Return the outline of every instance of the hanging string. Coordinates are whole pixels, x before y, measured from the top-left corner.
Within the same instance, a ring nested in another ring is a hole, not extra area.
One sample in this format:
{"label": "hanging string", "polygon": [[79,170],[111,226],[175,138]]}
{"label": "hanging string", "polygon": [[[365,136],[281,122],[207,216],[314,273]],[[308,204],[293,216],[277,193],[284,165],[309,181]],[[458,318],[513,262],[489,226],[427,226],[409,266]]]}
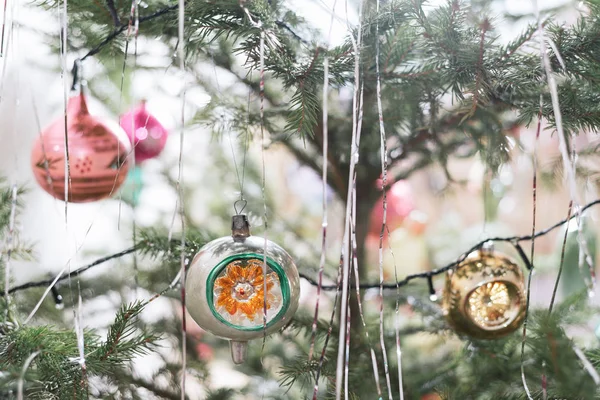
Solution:
{"label": "hanging string", "polygon": [[[377,20],[375,37],[376,47],[375,59],[376,69],[376,93],[379,122],[381,163],[382,175],[383,213],[382,224],[380,233],[378,257],[379,257],[379,270],[380,286],[379,295],[380,299],[379,320],[380,343],[383,357],[385,374],[389,400],[393,400],[387,355],[387,352],[384,339],[384,309],[383,286],[384,275],[383,270],[383,241],[386,230],[387,214],[387,147],[383,113],[381,87],[380,56],[379,23]],[[376,11],[379,15],[380,7],[380,0],[376,1]]]}
{"label": "hanging string", "polygon": [[[61,32],[61,55],[62,67],[63,89],[64,115],[64,143],[65,147],[64,154],[65,163],[64,168],[64,172],[65,176],[64,181],[64,205],[65,229],[68,235],[69,230],[68,223],[68,210],[69,190],[71,182],[68,131],[68,121],[67,110],[69,86],[66,78],[67,64],[67,43],[68,27],[67,0],[63,0]],[[82,379],[81,384],[87,386],[85,357],[84,350],[85,344],[84,340],[83,329],[80,321],[82,309],[80,300],[77,313],[73,296],[71,277],[71,260],[69,259],[67,263],[67,268],[69,272],[69,277],[68,284],[71,297],[72,310],[74,319],[74,328],[77,340],[77,344],[80,356],[79,361],[82,372]],[[79,84],[79,80],[81,72],[80,64],[79,60],[76,60],[73,67],[73,83],[72,88],[82,90],[74,85]],[[79,281],[78,283],[78,298],[81,299]],[[32,311],[28,320],[34,315]],[[37,311],[37,306],[33,311]]]}
{"label": "hanging string", "polygon": [[263,263],[262,267],[263,277],[263,291],[265,295],[263,299],[263,337],[261,351],[261,355],[264,351],[267,335],[266,331],[267,323],[267,267],[268,225],[267,212],[266,189],[265,147],[266,147],[264,119],[264,99],[265,81],[264,77],[265,67],[265,62],[264,58],[265,50],[265,33],[261,20],[255,20],[245,4],[245,0],[240,0],[239,4],[253,27],[260,30],[259,59],[259,88],[260,116],[261,150],[262,170],[261,189],[263,201],[264,244],[263,251]]}
{"label": "hanging string", "polygon": [[[185,102],[186,88],[184,83],[181,98],[181,109],[180,124],[181,124],[177,187],[179,199],[179,208],[181,220],[181,252],[180,263],[181,267],[179,272],[181,283],[181,289],[180,293],[181,297],[182,333],[182,355],[181,378],[181,400],[185,400],[186,383],[187,345],[186,304],[186,297],[185,286],[186,282],[185,227],[185,213],[183,187],[183,155],[184,143],[185,121]],[[185,74],[185,40],[184,36],[185,0],[178,0],[179,9],[178,24],[178,48],[179,66],[182,74]]]}
{"label": "hanging string", "polygon": [[26,372],[29,368],[29,367],[32,362],[41,352],[41,349],[30,354],[25,361],[22,368],[17,384],[17,400],[23,400],[24,398],[23,394],[24,390],[24,380]]}
{"label": "hanging string", "polygon": [[14,233],[15,217],[17,205],[17,186],[13,185],[11,189],[11,206],[9,218],[9,228],[6,243],[6,260],[4,264],[5,273],[4,280],[5,280],[4,284],[5,288],[4,292],[5,302],[5,322],[8,318],[10,299],[11,266],[12,252],[14,248]]}
{"label": "hanging string", "polygon": [[[119,100],[118,110],[120,111],[122,107],[123,92],[129,47],[130,37],[133,25],[135,28],[134,21],[136,18],[137,0],[132,0],[126,33],[124,54],[121,74]],[[120,230],[120,226],[122,206],[122,191],[119,191],[118,221],[117,224],[118,230]],[[132,159],[135,160],[135,140],[133,140],[131,155]],[[135,139],[135,125],[134,118],[132,118],[132,126],[133,138],[131,139]],[[116,26],[121,23],[115,10],[114,17]],[[121,145],[120,140],[117,145],[117,156],[120,158]],[[137,33],[134,29],[135,41],[136,39],[135,50],[137,52]],[[134,274],[137,281],[137,271],[134,269]],[[119,115],[119,126],[121,121]],[[135,227],[135,216],[133,224]],[[134,268],[138,266],[134,263]],[[135,56],[137,59],[137,54]],[[135,72],[135,65],[134,70]]]}
{"label": "hanging string", "polygon": [[[388,246],[393,261],[394,269],[394,274],[396,285],[395,314],[395,330],[396,348],[396,352],[398,375],[398,380],[399,392],[400,400],[404,400],[403,385],[402,362],[402,354],[400,338],[400,288],[397,270],[397,266],[395,256],[390,242],[388,240]],[[389,226],[386,226],[388,237],[390,236]],[[380,284],[380,288],[384,285]]]}
{"label": "hanging string", "polygon": [[[362,301],[360,291],[360,280],[358,268],[357,246],[355,221],[353,221],[351,230],[352,242],[352,259],[355,281],[356,295],[360,317],[368,347],[369,347],[372,365],[378,398],[381,398],[382,394],[379,379],[379,373],[376,356],[369,334],[362,306]],[[354,188],[353,193],[353,215],[356,215],[356,191]],[[356,187],[356,175],[352,186]]]}
{"label": "hanging string", "polygon": [[323,162],[322,171],[322,221],[321,226],[322,230],[321,251],[319,263],[317,292],[315,303],[315,309],[313,321],[308,359],[309,364],[312,359],[316,338],[320,299],[323,274],[326,261],[327,238],[328,216],[327,198],[328,190],[327,182],[328,162],[328,137],[328,103],[329,81],[329,58],[327,52],[329,49],[337,0],[334,0],[333,9],[331,16],[330,25],[325,46],[325,56],[323,62],[323,71],[324,77],[322,97],[322,158]]}
{"label": "hanging string", "polygon": [[[537,150],[541,128],[543,105],[543,97],[541,94],[539,100],[538,122],[534,142],[532,160],[533,167],[532,190],[532,233],[531,250],[529,259],[533,268],[534,265],[535,243],[536,216],[537,200]],[[525,316],[523,325],[521,349],[521,362],[520,360],[521,376],[522,382],[528,398],[531,398],[525,374],[525,352],[526,330],[528,321],[531,278],[533,273],[531,268],[528,273],[526,292],[526,299]],[[542,374],[542,381],[545,382],[546,378],[544,371]]]}
{"label": "hanging string", "polygon": [[[552,312],[558,287],[564,264],[564,261],[566,245],[569,230],[567,224],[564,235],[561,252],[560,264],[559,268],[553,289],[552,295],[548,311],[549,316]],[[542,363],[542,390],[543,400],[547,400],[547,379],[545,371],[546,371],[546,363],[544,360]],[[568,220],[571,218],[572,208],[573,203],[572,200],[569,202],[567,218]]]}
{"label": "hanging string", "polygon": [[[63,0],[62,16],[61,29],[61,41],[60,45],[61,49],[62,74],[63,84],[64,119],[64,146],[65,144],[64,155],[65,160],[64,171],[65,176],[64,181],[64,207],[65,225],[67,225],[68,217],[68,200],[69,188],[71,183],[70,172],[69,145],[67,127],[68,127],[67,114],[68,92],[68,85],[66,76],[67,66],[67,26],[68,22],[67,7],[67,0]],[[76,71],[75,66],[74,67],[74,71]]]}
{"label": "hanging string", "polygon": [[[546,43],[551,43],[551,41],[546,39],[540,16],[537,0],[532,0],[538,25],[538,31],[540,46],[541,64],[548,84],[554,115],[557,134],[559,141],[559,149],[562,157],[563,165],[573,206],[576,212],[576,217],[578,228],[578,233],[577,237],[579,246],[580,256],[579,267],[585,282],[588,289],[588,296],[593,297],[596,279],[593,261],[589,252],[587,242],[583,233],[582,215],[576,183],[575,162],[575,157],[569,156],[569,148],[568,137],[563,128],[562,121],[562,117],[558,95],[557,83],[556,83],[547,50]],[[565,66],[556,47],[551,44],[564,70]],[[585,263],[588,267],[589,279],[583,269]]]}
{"label": "hanging string", "polygon": [[2,29],[0,41],[0,57],[3,57],[5,54],[5,49],[4,45],[5,39],[5,34],[7,11],[7,6],[8,0],[4,0],[3,10],[3,14]]}
{"label": "hanging string", "polygon": [[[550,303],[548,312],[551,313],[553,309],[554,304],[558,288],[559,283],[563,269],[564,265],[565,254],[566,246],[569,230],[569,225],[568,222],[565,228],[565,231],[562,244],[560,262],[559,268],[553,289]],[[571,220],[573,202],[572,199],[569,203],[568,209],[567,220]]]}
{"label": "hanging string", "polygon": [[[313,395],[312,400],[317,400],[319,380],[322,369],[327,348],[332,332],[334,323],[334,319],[336,314],[336,309],[335,305],[337,305],[341,289],[342,279],[343,259],[343,255],[342,253],[338,264],[337,279],[335,287],[336,292],[334,297],[332,310],[324,343],[322,348],[318,365],[317,370],[315,376],[315,385],[313,391]],[[340,322],[340,330],[341,328],[341,320]],[[324,285],[322,288],[324,289]]]}
{"label": "hanging string", "polygon": [[14,12],[15,2],[13,2],[11,9],[11,22],[8,31],[6,39],[6,46],[4,46],[5,39],[4,38],[4,32],[6,23],[7,9],[7,0],[5,0],[4,4],[4,8],[2,32],[2,39],[0,42],[0,57],[4,58],[3,62],[3,66],[2,73],[0,80],[0,99],[1,101],[4,92],[4,88],[5,78],[7,71],[8,62],[10,57],[8,57],[9,49],[12,40],[15,17],[14,16]]}
{"label": "hanging string", "polygon": [[585,355],[583,351],[573,344],[572,348],[582,363],[585,369],[593,380],[596,386],[600,386],[600,376],[596,370],[594,366],[588,359]]}
{"label": "hanging string", "polygon": [[353,182],[355,170],[359,158],[358,144],[360,133],[358,126],[359,122],[357,118],[359,106],[361,101],[359,97],[360,79],[360,50],[362,31],[362,0],[359,3],[359,26],[356,40],[352,35],[350,36],[355,54],[354,83],[353,110],[352,125],[353,123],[350,157],[349,173],[344,235],[342,246],[342,257],[343,261],[342,278],[342,289],[341,308],[339,340],[336,373],[336,400],[340,400],[343,374],[343,369],[345,364],[344,351],[344,345],[346,338],[346,330],[341,326],[344,322],[348,324],[347,315],[350,258],[348,253],[350,240],[350,231],[352,216],[352,198]]}
{"label": "hanging string", "polygon": [[81,383],[85,388],[86,394],[88,386],[87,379],[87,371],[85,355],[84,334],[83,327],[82,314],[83,316],[82,300],[79,280],[77,281],[78,291],[78,300],[77,313],[74,320],[75,324],[75,329],[77,333],[77,341],[79,353],[79,359],[78,361],[81,367],[82,374]]}
{"label": "hanging string", "polygon": [[264,38],[264,31],[261,29],[260,38],[260,47],[259,51],[260,57],[260,82],[259,86],[260,98],[260,121],[261,143],[262,143],[261,150],[262,173],[261,182],[261,189],[264,209],[263,213],[264,229],[263,267],[263,293],[265,294],[263,298],[263,331],[262,352],[264,350],[266,339],[267,313],[267,244],[268,246],[267,231],[268,227],[266,194],[265,190],[266,186],[265,149],[264,122]]}
{"label": "hanging string", "polygon": [[[138,45],[139,23],[139,0],[132,0],[132,12],[130,12],[130,20],[133,19],[134,23],[134,61],[133,72],[135,72],[137,68]],[[138,298],[139,280],[139,272],[137,254],[134,252],[133,257],[134,283],[135,287],[135,297]],[[133,243],[137,243],[137,227],[135,209],[135,205],[134,203],[132,222],[132,235]],[[135,140],[133,142],[131,158],[135,164],[135,153],[136,149]],[[135,139],[135,122],[133,117],[132,122],[131,132],[133,132],[133,136]],[[148,114],[144,127],[147,125],[149,118]],[[122,85],[121,87],[121,94],[122,92]]]}
{"label": "hanging string", "polygon": [[349,301],[346,306],[347,315],[346,320],[346,334],[345,351],[344,374],[344,393],[345,399],[349,399],[349,381],[348,377],[349,373],[349,363],[350,345],[351,309]]}

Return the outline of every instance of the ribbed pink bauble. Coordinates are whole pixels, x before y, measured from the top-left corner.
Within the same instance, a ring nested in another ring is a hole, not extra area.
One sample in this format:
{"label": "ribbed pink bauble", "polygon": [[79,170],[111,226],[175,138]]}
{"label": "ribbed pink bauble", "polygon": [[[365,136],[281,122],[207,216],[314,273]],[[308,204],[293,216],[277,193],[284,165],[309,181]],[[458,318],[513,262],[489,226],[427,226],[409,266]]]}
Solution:
{"label": "ribbed pink bauble", "polygon": [[[67,134],[71,183],[68,193],[68,201],[76,203],[90,202],[108,197],[115,193],[125,180],[132,161],[130,144],[123,130],[115,123],[103,120],[89,114],[85,96],[81,93],[69,98],[67,105]],[[36,139],[32,149],[31,162],[35,178],[43,189],[57,199],[65,200],[65,117],[60,117],[44,129]]]}
{"label": "ribbed pink bauble", "polygon": [[135,159],[136,163],[140,163],[148,159],[156,157],[160,154],[165,147],[168,135],[168,131],[162,126],[158,120],[147,111],[145,101],[142,101],[138,107],[131,111],[121,116],[120,123],[121,126],[127,134],[131,142],[135,147]]}

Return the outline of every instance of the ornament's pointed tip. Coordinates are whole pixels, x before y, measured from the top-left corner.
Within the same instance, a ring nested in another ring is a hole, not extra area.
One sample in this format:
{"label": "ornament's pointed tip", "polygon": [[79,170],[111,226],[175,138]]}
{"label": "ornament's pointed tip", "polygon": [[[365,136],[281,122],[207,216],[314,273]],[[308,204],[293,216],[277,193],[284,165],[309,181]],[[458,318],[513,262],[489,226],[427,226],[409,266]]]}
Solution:
{"label": "ornament's pointed tip", "polygon": [[247,357],[247,353],[248,343],[244,341],[237,341],[231,340],[230,343],[231,354],[233,362],[238,365],[245,362]]}

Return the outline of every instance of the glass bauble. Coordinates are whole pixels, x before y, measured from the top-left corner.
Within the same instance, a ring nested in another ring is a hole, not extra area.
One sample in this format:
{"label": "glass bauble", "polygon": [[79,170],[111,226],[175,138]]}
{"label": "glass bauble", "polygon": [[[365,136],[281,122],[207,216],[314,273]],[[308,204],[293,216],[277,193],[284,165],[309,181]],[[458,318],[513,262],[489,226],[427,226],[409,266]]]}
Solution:
{"label": "glass bauble", "polygon": [[[299,275],[293,260],[287,252],[274,242],[267,240],[265,250],[265,238],[250,236],[248,228],[241,228],[235,221],[248,225],[244,217],[239,215],[234,217],[234,228],[231,236],[216,239],[203,246],[193,260],[187,272],[186,283],[186,303],[189,313],[199,326],[217,336],[231,340],[233,361],[237,363],[244,362],[247,340],[261,338],[278,330],[289,322],[297,309],[300,292]],[[266,261],[266,271],[263,269]]]}
{"label": "glass bauble", "polygon": [[168,132],[160,123],[156,118],[147,111],[145,100],[137,108],[123,115],[120,119],[120,124],[135,148],[135,162],[140,163],[148,159],[157,157],[162,151],[166,144],[168,136]]}
{"label": "glass bauble", "polygon": [[[117,191],[125,180],[132,160],[130,156],[131,148],[126,136],[118,124],[103,120],[89,114],[85,96],[81,93],[68,99],[66,114],[66,137],[68,142],[70,185],[68,189],[68,201],[76,203],[96,201],[110,196]],[[57,199],[65,200],[65,117],[61,116],[46,128],[37,137],[32,149],[31,162],[35,178],[43,189]]]}
{"label": "glass bauble", "polygon": [[[401,180],[392,184],[386,193],[386,204],[387,208],[386,217],[386,224],[390,231],[392,231],[401,226],[404,221],[415,208],[415,203],[411,186],[408,181]],[[370,218],[370,225],[369,232],[374,235],[379,236],[381,232],[383,220],[383,195],[373,207]]]}
{"label": "glass bauble", "polygon": [[506,335],[518,329],[525,317],[526,306],[524,278],[520,267],[510,258],[487,247],[472,253],[453,270],[448,271],[442,302],[444,313],[450,325],[459,333],[465,334],[478,339],[495,339]]}

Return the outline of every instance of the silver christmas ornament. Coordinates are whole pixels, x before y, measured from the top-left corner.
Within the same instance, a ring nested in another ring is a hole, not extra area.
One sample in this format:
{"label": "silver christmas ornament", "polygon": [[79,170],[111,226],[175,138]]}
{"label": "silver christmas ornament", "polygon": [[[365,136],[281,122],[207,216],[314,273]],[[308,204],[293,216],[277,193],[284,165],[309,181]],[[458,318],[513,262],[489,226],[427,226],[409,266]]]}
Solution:
{"label": "silver christmas ornament", "polygon": [[187,272],[186,283],[187,310],[199,326],[217,336],[230,340],[232,359],[237,364],[243,363],[246,357],[247,341],[263,337],[276,331],[289,322],[297,309],[300,292],[299,276],[296,266],[288,253],[278,245],[261,237],[251,236],[248,222],[245,215],[235,215],[232,219],[232,235],[214,240],[203,246],[193,260]]}

